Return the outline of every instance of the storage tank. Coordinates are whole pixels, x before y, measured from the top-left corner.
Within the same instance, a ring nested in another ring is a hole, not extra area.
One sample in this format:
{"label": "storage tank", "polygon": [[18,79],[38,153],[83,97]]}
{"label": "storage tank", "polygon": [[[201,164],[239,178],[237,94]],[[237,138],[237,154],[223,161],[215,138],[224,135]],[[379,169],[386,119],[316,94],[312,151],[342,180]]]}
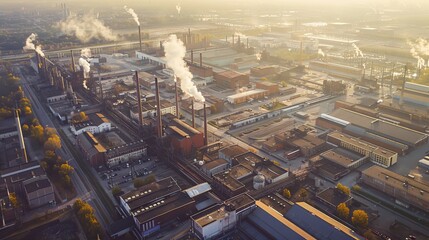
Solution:
{"label": "storage tank", "polygon": [[265,177],[263,175],[259,174],[257,175],[253,178],[253,186],[255,190],[261,189],[261,188],[265,187]]}

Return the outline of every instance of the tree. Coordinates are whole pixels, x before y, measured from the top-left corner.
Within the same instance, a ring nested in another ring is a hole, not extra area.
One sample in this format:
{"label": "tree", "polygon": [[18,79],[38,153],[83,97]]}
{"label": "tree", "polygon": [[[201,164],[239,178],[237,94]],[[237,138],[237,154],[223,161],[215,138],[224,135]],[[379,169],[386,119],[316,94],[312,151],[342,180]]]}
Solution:
{"label": "tree", "polygon": [[337,212],[338,216],[344,219],[348,219],[350,211],[350,210],[345,203],[340,203],[337,207]]}
{"label": "tree", "polygon": [[35,139],[41,143],[43,142],[44,138],[44,130],[42,126],[41,125],[38,125],[30,127],[31,136]]}
{"label": "tree", "polygon": [[308,194],[306,190],[304,189],[302,189],[300,194],[299,195],[304,202],[304,199],[307,198]]}
{"label": "tree", "polygon": [[25,106],[23,109],[24,115],[26,116],[30,116],[32,114],[32,110],[29,106]]}
{"label": "tree", "polygon": [[47,150],[55,151],[57,149],[61,148],[61,141],[58,135],[52,135],[52,136],[48,138],[44,144],[44,149]]}
{"label": "tree", "polygon": [[290,189],[285,188],[284,190],[283,188],[283,196],[288,199],[290,199],[291,195],[291,194],[289,190]]}
{"label": "tree", "polygon": [[349,196],[350,196],[350,189],[346,186],[345,186],[340,183],[338,183],[336,187],[336,188],[345,194]]}
{"label": "tree", "polygon": [[117,196],[122,193],[122,189],[118,186],[114,186],[111,190],[113,196]]}
{"label": "tree", "polygon": [[82,111],[82,112],[79,113],[79,118],[80,116],[81,121],[83,121],[87,118],[86,113]]}
{"label": "tree", "polygon": [[13,192],[9,194],[9,199],[11,203],[13,208],[17,209],[18,208],[20,204],[19,205],[19,201],[15,193]]}
{"label": "tree", "polygon": [[57,135],[56,132],[56,130],[55,129],[50,127],[46,127],[45,130],[44,135],[45,133],[46,138],[48,138],[52,136]]}
{"label": "tree", "polygon": [[25,135],[29,133],[29,126],[27,124],[23,124],[22,126],[22,130]]}
{"label": "tree", "polygon": [[67,175],[71,175],[69,174],[73,173],[74,169],[72,166],[66,163],[62,164],[61,163],[58,173],[63,176]]}
{"label": "tree", "polygon": [[352,216],[352,222],[355,226],[365,228],[368,224],[368,217],[367,213],[363,210],[354,210]]}
{"label": "tree", "polygon": [[359,185],[354,185],[352,188],[353,191],[360,191],[361,189]]}
{"label": "tree", "polygon": [[145,182],[145,180],[141,178],[137,178],[133,180],[134,187],[137,188],[141,187],[142,186],[146,185]]}

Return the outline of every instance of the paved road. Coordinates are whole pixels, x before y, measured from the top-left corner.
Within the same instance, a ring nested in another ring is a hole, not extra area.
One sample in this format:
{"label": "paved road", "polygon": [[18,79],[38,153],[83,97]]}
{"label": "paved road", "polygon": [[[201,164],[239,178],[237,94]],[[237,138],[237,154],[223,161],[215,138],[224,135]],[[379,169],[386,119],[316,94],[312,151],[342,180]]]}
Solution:
{"label": "paved road", "polygon": [[[111,221],[113,219],[105,219],[105,217],[109,218],[110,215],[101,203],[96,194],[92,194],[95,192],[88,180],[78,165],[67,147],[63,145],[61,149],[57,153],[60,157],[68,162],[75,170],[71,177],[72,181],[77,193],[77,197],[88,199],[93,208],[96,210],[95,213],[101,225],[106,229]],[[25,94],[31,101],[33,106],[33,110],[35,114],[39,120],[40,124],[46,127],[56,128],[56,127],[49,116],[52,114],[46,112],[41,103],[37,97],[35,93],[30,86],[29,80],[19,69],[18,72],[20,76],[23,89]],[[89,192],[90,197],[86,197]]]}

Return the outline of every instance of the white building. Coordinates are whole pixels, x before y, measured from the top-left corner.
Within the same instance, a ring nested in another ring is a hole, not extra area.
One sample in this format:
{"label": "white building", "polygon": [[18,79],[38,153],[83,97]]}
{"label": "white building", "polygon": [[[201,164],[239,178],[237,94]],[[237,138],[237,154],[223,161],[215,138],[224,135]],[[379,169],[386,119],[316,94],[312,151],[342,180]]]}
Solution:
{"label": "white building", "polygon": [[87,119],[85,121],[77,123],[73,123],[70,125],[70,129],[72,133],[76,136],[82,133],[87,131],[92,133],[93,134],[110,131],[111,129],[111,125],[110,121],[102,114],[100,113],[97,113],[93,114],[88,114]]}
{"label": "white building", "polygon": [[106,155],[106,164],[110,167],[120,164],[125,163],[131,160],[136,160],[142,158],[147,155],[147,144],[142,140],[126,144],[118,147],[112,148],[107,150]]}
{"label": "white building", "polygon": [[[143,118],[156,116],[156,101],[152,101],[148,102],[142,102],[142,114]],[[161,114],[164,115],[168,113],[170,113],[174,115],[176,115],[176,108],[175,104],[171,103],[168,101],[164,100],[160,100],[161,104]],[[130,115],[131,119],[133,119],[137,121],[139,121],[138,110],[138,106],[134,106],[134,107],[130,109]]]}

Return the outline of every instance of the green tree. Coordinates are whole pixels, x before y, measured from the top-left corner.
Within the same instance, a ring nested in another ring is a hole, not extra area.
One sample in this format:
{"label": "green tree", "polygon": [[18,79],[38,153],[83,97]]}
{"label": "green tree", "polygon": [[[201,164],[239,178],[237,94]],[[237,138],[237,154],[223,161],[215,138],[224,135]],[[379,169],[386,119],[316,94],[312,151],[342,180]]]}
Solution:
{"label": "green tree", "polygon": [[345,203],[340,203],[337,207],[337,212],[338,216],[344,219],[348,219],[350,211],[350,210]]}
{"label": "green tree", "polygon": [[349,196],[350,196],[350,189],[346,186],[345,186],[340,183],[338,183],[336,187],[336,188],[345,194]]}
{"label": "green tree", "polygon": [[352,216],[352,222],[355,226],[363,228],[367,227],[368,223],[368,217],[367,213],[363,210],[354,210]]}
{"label": "green tree", "polygon": [[291,195],[291,194],[289,190],[290,189],[285,188],[284,190],[283,188],[283,196],[288,199],[290,199]]}

